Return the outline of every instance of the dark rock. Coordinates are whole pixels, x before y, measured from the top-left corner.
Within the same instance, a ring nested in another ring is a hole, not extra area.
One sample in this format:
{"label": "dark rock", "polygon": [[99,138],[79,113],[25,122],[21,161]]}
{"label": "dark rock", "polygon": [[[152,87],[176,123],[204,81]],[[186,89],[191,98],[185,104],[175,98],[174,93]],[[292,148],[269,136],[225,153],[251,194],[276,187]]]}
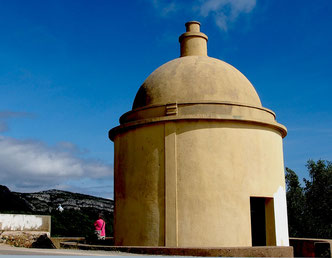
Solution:
{"label": "dark rock", "polygon": [[51,238],[48,238],[46,234],[44,234],[40,236],[35,240],[36,241],[32,243],[31,247],[34,248],[43,248],[52,249],[56,249],[56,248],[53,243],[50,239]]}

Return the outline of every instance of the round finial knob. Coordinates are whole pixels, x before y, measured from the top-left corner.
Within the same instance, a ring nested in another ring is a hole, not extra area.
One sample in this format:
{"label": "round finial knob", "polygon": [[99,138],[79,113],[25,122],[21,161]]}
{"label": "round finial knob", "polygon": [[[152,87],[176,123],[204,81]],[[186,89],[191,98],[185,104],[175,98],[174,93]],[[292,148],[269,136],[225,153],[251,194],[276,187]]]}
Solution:
{"label": "round finial knob", "polygon": [[186,31],[189,32],[200,32],[200,22],[196,21],[190,21],[185,24],[186,28]]}
{"label": "round finial knob", "polygon": [[182,34],[179,38],[180,46],[181,50],[181,57],[188,56],[207,56],[207,42],[208,38],[204,33],[200,32],[200,23],[196,21],[190,21],[185,24],[186,28],[186,32]]}

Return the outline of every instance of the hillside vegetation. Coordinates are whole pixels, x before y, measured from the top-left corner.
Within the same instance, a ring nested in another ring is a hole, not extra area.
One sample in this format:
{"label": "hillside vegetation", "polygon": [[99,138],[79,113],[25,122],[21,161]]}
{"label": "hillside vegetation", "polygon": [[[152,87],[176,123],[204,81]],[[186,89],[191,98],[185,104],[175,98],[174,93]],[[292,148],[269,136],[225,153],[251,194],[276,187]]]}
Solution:
{"label": "hillside vegetation", "polygon": [[[34,193],[24,193],[12,192],[5,186],[0,185],[0,213],[21,214],[52,215],[51,226],[51,236],[57,236],[72,237],[77,236],[84,237],[92,235],[94,230],[93,224],[98,217],[98,213],[103,213],[106,224],[106,232],[107,236],[113,236],[113,214],[114,204],[113,200],[106,199],[82,194],[74,193],[66,191],[54,190],[43,191]],[[60,203],[64,210],[61,212],[57,210]]]}

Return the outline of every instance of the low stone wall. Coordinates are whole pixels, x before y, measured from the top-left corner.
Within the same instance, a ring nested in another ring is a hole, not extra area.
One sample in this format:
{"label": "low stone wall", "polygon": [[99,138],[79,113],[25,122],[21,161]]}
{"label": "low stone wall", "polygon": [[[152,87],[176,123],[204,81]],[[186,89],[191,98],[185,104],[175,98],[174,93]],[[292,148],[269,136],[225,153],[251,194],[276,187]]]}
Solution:
{"label": "low stone wall", "polygon": [[50,240],[51,222],[51,216],[37,215],[8,214],[0,214],[0,243],[3,243],[19,247],[35,247],[54,248],[54,246]]}
{"label": "low stone wall", "polygon": [[51,241],[48,237],[47,232],[27,231],[3,231],[5,232],[0,232],[0,243],[2,243],[10,245],[17,247],[36,248],[55,248],[54,244]]}
{"label": "low stone wall", "polygon": [[60,243],[65,242],[80,242],[85,240],[85,238],[83,237],[52,237],[50,238],[56,248],[59,249],[61,247],[60,244]]}

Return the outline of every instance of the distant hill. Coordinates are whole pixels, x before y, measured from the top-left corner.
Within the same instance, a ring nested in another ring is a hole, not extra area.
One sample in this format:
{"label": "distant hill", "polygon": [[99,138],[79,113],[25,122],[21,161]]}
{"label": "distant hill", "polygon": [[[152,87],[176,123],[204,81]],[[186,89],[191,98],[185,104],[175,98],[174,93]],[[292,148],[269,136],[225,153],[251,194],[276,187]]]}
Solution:
{"label": "distant hill", "polygon": [[31,213],[32,211],[29,205],[26,201],[10,191],[6,186],[0,185],[0,212],[9,212],[9,211],[17,213]]}
{"label": "distant hill", "polygon": [[[28,214],[51,215],[51,236],[74,237],[74,236],[85,237],[93,236],[94,228],[93,224],[97,218],[98,220],[98,214],[102,213],[106,224],[106,236],[113,236],[113,219],[114,201],[112,200],[82,194],[59,190],[50,190],[31,193],[27,193],[11,192],[6,186],[0,185],[0,213]],[[60,203],[64,210],[61,212],[57,210]]]}
{"label": "distant hill", "polygon": [[93,196],[54,189],[50,190],[32,193],[27,193],[11,192],[6,186],[0,185],[0,212],[34,213],[44,214],[48,214],[57,208],[60,204],[65,210],[70,209],[74,210],[89,209],[102,212],[112,213],[114,208],[114,201],[107,199]]}

